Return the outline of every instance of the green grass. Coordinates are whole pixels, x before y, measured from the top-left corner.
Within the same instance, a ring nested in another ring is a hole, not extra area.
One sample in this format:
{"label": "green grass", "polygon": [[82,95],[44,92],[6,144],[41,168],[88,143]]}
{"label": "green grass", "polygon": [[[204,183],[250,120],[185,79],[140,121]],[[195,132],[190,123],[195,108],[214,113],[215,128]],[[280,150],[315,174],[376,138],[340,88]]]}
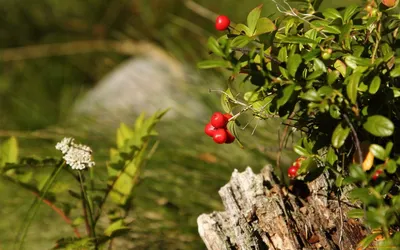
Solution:
{"label": "green grass", "polygon": [[[208,118],[192,119],[180,117],[172,121],[164,121],[157,126],[160,136],[160,146],[143,171],[133,199],[134,210],[130,216],[133,220],[132,233],[129,238],[119,242],[121,249],[205,249],[197,232],[196,218],[200,214],[223,208],[217,193],[219,188],[227,182],[233,169],[243,170],[247,166],[251,166],[255,171],[272,162],[277,151],[277,137],[279,121],[275,120],[259,125],[255,136],[251,136],[252,127],[242,132],[247,148],[241,149],[236,145],[216,145],[203,134],[203,127]],[[50,0],[39,1],[18,0],[2,2],[0,19],[2,23],[0,35],[0,50],[13,47],[84,40],[107,39],[118,39],[149,40],[161,46],[191,69],[196,62],[207,57],[206,42],[209,35],[219,35],[214,30],[212,20],[200,16],[187,8],[181,1],[167,0],[108,1],[102,0],[72,0],[68,1]],[[69,135],[69,131],[79,132],[84,130],[78,126],[64,128],[68,113],[75,100],[95,85],[103,76],[127,57],[112,52],[82,54],[5,62],[0,59],[0,135],[5,138],[9,131],[22,131],[45,130],[50,127],[67,129],[59,135],[49,139],[31,138],[20,138],[21,156],[56,156],[54,145],[64,134]],[[0,181],[1,196],[0,201],[0,250],[11,249],[17,231],[34,197],[29,193],[13,185]],[[26,249],[50,249],[57,238],[73,236],[72,231],[49,207],[43,204],[29,232],[26,242]],[[200,0],[196,2],[216,13],[223,13],[238,21],[244,21],[248,11],[258,5],[260,1]],[[221,72],[214,72],[212,77],[208,71],[202,80],[188,93],[201,100],[209,109],[209,114],[220,109],[219,96],[207,93],[208,86],[223,86],[225,80]],[[98,174],[104,173],[108,150],[114,140],[114,135],[109,133],[97,133],[80,139],[94,148]],[[263,16],[276,13],[274,5],[266,1]],[[286,149],[282,165],[289,165],[294,154]],[[348,5],[348,1],[338,1],[334,3]]]}

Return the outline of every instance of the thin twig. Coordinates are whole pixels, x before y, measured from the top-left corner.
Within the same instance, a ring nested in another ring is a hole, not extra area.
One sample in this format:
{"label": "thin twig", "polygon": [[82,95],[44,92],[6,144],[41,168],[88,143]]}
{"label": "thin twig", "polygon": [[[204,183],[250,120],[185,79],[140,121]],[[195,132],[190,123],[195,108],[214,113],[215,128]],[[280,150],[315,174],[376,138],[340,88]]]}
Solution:
{"label": "thin twig", "polygon": [[355,143],[356,151],[357,149],[359,163],[362,164],[363,162],[363,158],[360,143],[359,139],[355,130],[352,124],[349,119],[349,117],[345,114],[343,114],[343,116],[345,119],[351,130],[353,139],[354,139]]}
{"label": "thin twig", "polygon": [[214,21],[218,15],[214,12],[213,12],[197,3],[191,0],[186,0],[184,3],[186,7],[194,12],[200,16],[201,16],[207,19]]}

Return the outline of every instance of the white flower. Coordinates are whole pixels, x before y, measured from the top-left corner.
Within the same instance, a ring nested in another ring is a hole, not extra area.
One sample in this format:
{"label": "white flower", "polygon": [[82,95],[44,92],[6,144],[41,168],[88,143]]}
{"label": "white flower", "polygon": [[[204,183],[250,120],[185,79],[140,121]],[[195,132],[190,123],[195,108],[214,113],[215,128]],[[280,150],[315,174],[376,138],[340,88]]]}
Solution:
{"label": "white flower", "polygon": [[92,150],[88,146],[80,144],[75,143],[73,138],[64,138],[62,141],[56,144],[56,149],[61,151],[63,154],[63,158],[69,166],[73,169],[83,170],[87,167],[92,167],[96,164],[95,163],[92,159]]}

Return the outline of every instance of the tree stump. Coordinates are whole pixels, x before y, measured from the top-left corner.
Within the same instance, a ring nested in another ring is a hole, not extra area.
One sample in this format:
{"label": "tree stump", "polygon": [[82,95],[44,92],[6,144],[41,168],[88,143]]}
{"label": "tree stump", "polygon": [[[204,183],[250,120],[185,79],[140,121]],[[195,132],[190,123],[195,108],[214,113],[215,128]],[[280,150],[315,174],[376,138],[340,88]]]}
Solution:
{"label": "tree stump", "polygon": [[250,167],[240,174],[236,169],[233,173],[230,182],[220,189],[219,194],[222,199],[225,211],[199,215],[197,220],[199,233],[209,250],[225,250],[239,249],[243,250],[274,249],[279,250],[322,249],[328,250],[333,249],[356,249],[357,244],[370,232],[359,221],[345,217],[348,210],[360,207],[348,201],[343,193],[341,200],[331,193],[331,183],[328,178],[328,173],[323,174],[313,181],[307,184],[297,180],[288,190],[277,183],[276,178],[273,174],[271,166],[266,166],[260,174],[254,174]]}

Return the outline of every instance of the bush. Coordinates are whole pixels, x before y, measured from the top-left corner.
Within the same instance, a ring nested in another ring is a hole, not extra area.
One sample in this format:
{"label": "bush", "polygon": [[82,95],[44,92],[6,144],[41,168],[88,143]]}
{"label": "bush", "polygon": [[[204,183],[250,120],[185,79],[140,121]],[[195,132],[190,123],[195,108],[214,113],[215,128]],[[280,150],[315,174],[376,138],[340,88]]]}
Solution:
{"label": "bush", "polygon": [[[249,111],[255,118],[263,120],[279,116],[286,125],[292,127],[292,131],[302,135],[293,148],[296,153],[307,158],[297,172],[297,180],[312,181],[326,170],[330,172],[336,195],[340,197],[345,187],[352,187],[350,198],[362,204],[359,209],[355,209],[349,213],[349,217],[362,219],[375,232],[360,242],[360,247],[365,248],[381,233],[385,239],[378,244],[381,248],[400,245],[400,217],[399,172],[400,134],[394,129],[400,126],[400,38],[399,34],[400,20],[398,1],[369,1],[362,6],[352,5],[343,8],[319,10],[320,0],[302,1],[298,9],[292,8],[289,4],[276,6],[283,15],[273,20],[266,17],[260,17],[262,4],[249,13],[246,24],[230,24],[227,33],[218,38],[210,37],[207,46],[215,58],[198,63],[199,68],[224,68],[230,71],[229,88],[222,92],[221,101],[224,111],[233,113],[234,119]],[[233,118],[227,125],[237,138],[237,123]]]}

